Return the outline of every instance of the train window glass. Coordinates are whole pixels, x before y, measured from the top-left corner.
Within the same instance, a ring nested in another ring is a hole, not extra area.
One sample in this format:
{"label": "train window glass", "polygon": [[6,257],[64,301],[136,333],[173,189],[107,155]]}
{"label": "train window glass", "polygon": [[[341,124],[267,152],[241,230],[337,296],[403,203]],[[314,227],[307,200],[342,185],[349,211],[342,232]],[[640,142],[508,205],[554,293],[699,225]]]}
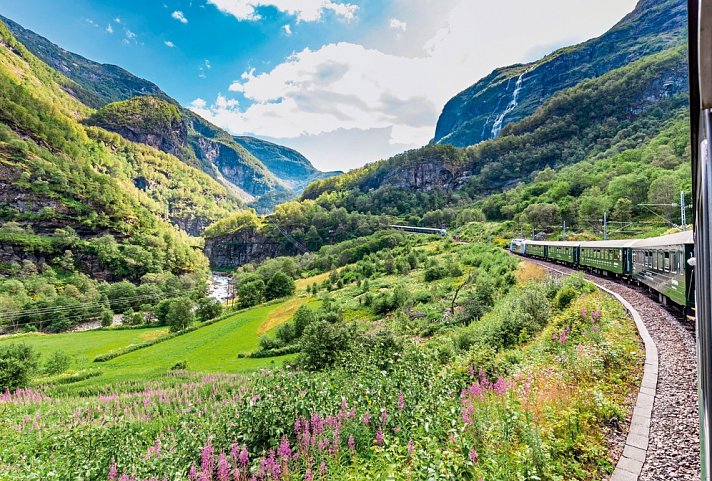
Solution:
{"label": "train window glass", "polygon": [[655,252],[653,252],[652,261],[652,268],[657,271],[658,263],[657,251]]}
{"label": "train window glass", "polygon": [[671,271],[670,258],[670,254],[669,252],[665,252],[664,255],[664,269],[666,272],[670,272]]}

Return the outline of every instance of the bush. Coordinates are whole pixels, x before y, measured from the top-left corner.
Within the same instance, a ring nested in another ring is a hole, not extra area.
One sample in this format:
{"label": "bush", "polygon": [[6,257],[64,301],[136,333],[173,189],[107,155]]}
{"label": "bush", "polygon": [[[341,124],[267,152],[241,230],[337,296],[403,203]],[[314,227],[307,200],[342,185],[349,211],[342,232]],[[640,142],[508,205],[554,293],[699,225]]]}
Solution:
{"label": "bush", "polygon": [[300,338],[303,334],[307,326],[316,320],[316,316],[313,310],[305,305],[302,305],[296,312],[293,317],[292,322],[294,325],[294,333],[296,338]]}
{"label": "bush", "polygon": [[449,271],[447,267],[437,264],[433,264],[432,266],[426,269],[424,275],[424,279],[426,282],[430,282],[441,279],[445,278],[449,275]]}
{"label": "bush", "polygon": [[187,370],[188,368],[188,364],[186,360],[182,360],[174,364],[170,369],[171,371],[182,370]]}
{"label": "bush", "polygon": [[340,323],[331,323],[322,320],[318,320],[308,326],[305,330],[301,340],[302,352],[299,360],[299,364],[308,370],[322,370],[333,365],[343,352],[347,351],[350,347],[352,338],[352,334],[348,327]]}
{"label": "bush", "polygon": [[254,306],[263,302],[265,293],[265,283],[260,279],[255,279],[242,283],[238,289],[237,294],[239,299],[238,304],[240,308],[246,308]]}
{"label": "bush", "polygon": [[185,297],[179,297],[171,300],[168,310],[168,316],[171,328],[171,331],[181,331],[190,326],[194,320],[194,315],[193,311],[194,305],[190,299]]}
{"label": "bush", "polygon": [[265,295],[268,301],[269,300],[286,297],[293,295],[295,291],[295,283],[293,279],[282,271],[278,271],[270,278],[266,286]]}
{"label": "bush", "polygon": [[14,391],[18,389],[26,387],[29,383],[31,377],[38,367],[38,357],[33,348],[26,344],[23,343],[19,344],[12,344],[4,346],[0,346],[0,391]]}
{"label": "bush", "polygon": [[112,325],[113,323],[114,312],[109,309],[104,309],[101,313],[101,326],[104,327],[108,327]]}
{"label": "bush", "polygon": [[221,314],[223,310],[223,306],[218,300],[213,298],[206,297],[198,300],[196,312],[196,316],[199,321],[203,322],[217,317]]}
{"label": "bush", "polygon": [[558,291],[553,300],[554,306],[559,310],[563,310],[567,308],[573,301],[577,297],[578,293],[575,288],[569,286],[565,286]]}
{"label": "bush", "polygon": [[48,375],[56,375],[62,373],[68,369],[71,361],[71,359],[67,354],[60,350],[61,351],[56,351],[49,357],[45,363],[43,372]]}

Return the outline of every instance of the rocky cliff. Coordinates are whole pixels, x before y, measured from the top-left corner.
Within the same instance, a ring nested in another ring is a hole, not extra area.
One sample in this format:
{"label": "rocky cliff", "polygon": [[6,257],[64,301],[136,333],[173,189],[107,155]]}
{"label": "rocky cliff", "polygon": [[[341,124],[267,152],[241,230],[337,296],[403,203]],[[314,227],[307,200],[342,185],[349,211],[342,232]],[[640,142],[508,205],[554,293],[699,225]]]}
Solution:
{"label": "rocky cliff", "polygon": [[258,263],[270,258],[288,255],[295,255],[297,251],[289,251],[284,245],[273,238],[266,236],[263,232],[252,229],[241,229],[235,232],[211,238],[205,240],[204,254],[209,258],[211,269],[232,269],[250,263]]}
{"label": "rocky cliff", "polygon": [[433,142],[463,147],[473,145],[500,135],[505,127],[530,115],[548,99],[556,93],[576,85],[584,80],[597,77],[646,56],[683,43],[686,35],[686,8],[684,0],[640,0],[635,10],[602,36],[572,47],[563,48],[534,63],[500,68],[456,96],[447,103],[438,121]]}

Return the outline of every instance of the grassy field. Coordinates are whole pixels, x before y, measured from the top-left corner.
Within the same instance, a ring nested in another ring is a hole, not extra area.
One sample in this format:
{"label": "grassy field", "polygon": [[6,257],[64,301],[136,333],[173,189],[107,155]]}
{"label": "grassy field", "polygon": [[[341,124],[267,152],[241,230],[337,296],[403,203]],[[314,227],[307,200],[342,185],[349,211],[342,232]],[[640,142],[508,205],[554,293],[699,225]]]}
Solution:
{"label": "grassy field", "polygon": [[281,302],[259,306],[236,314],[216,323],[152,346],[123,355],[104,363],[92,362],[97,355],[150,340],[167,333],[167,328],[151,328],[131,330],[101,331],[91,331],[50,335],[46,334],[33,334],[0,338],[0,344],[22,342],[32,345],[44,358],[60,350],[73,357],[72,370],[98,369],[102,374],[76,383],[72,387],[98,386],[121,381],[139,381],[159,378],[178,362],[186,361],[189,370],[231,373],[254,370],[282,363],[293,356],[287,356],[265,359],[238,358],[238,354],[257,350],[260,336],[289,320],[302,304],[318,302],[306,297],[293,297]]}

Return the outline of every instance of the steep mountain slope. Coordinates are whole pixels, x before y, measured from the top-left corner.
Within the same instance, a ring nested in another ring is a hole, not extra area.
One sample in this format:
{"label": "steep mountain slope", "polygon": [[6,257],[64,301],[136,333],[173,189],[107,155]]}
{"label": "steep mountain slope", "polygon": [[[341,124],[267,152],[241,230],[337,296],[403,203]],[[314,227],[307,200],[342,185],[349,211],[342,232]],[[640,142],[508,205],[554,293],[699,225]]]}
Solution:
{"label": "steep mountain slope", "polygon": [[338,171],[332,172],[321,172],[314,167],[309,160],[296,150],[257,138],[246,136],[233,136],[234,140],[241,145],[261,161],[269,170],[293,189],[300,192],[311,182],[318,179],[333,176],[342,173]]}
{"label": "steep mountain slope", "polygon": [[76,83],[70,93],[88,106],[97,108],[114,101],[125,99],[140,95],[153,95],[167,100],[171,100],[158,86],[144,79],[140,78],[117,66],[113,65],[96,63],[81,56],[65,50],[52,43],[45,38],[0,15],[0,21],[4,22],[16,39],[38,58]]}
{"label": "steep mountain slope", "polygon": [[553,95],[532,115],[504,130],[501,136],[466,149],[459,149],[446,145],[430,146],[375,163],[340,176],[316,182],[308,186],[303,195],[305,199],[322,198],[324,203],[362,212],[385,212],[393,214],[422,213],[451,202],[445,193],[455,191],[473,198],[499,191],[529,180],[531,174],[547,167],[557,168],[636,147],[659,132],[668,121],[687,109],[687,56],[683,47],[662,51]]}
{"label": "steep mountain slope", "polygon": [[575,46],[561,49],[536,62],[525,65],[516,65],[495,70],[489,75],[453,98],[447,103],[438,121],[433,142],[449,144],[460,147],[466,147],[498,136],[506,126],[530,115],[555,93],[576,85],[586,79],[594,78],[646,56],[682,43],[686,35],[686,8],[684,0],[640,0],[634,11],[623,19],[604,35]]}
{"label": "steep mountain slope", "polygon": [[[13,21],[0,16],[9,29],[26,48],[50,66],[73,81],[70,86],[65,86],[64,90],[87,106],[100,109],[87,122],[115,132],[129,140],[146,144],[176,156],[190,165],[198,167],[222,184],[231,195],[247,202],[255,202],[266,210],[271,210],[278,201],[292,199],[312,180],[322,177],[311,165],[305,169],[294,169],[295,161],[301,154],[274,156],[274,150],[291,150],[276,145],[271,153],[261,148],[274,171],[264,165],[261,158],[252,154],[226,132],[181,106],[151,82],[137,77],[117,66],[97,63],[65,50]],[[252,144],[258,145],[262,142],[254,138]]]}
{"label": "steep mountain slope", "polygon": [[156,97],[142,96],[123,101],[110,103],[92,114],[85,122],[90,125],[98,126],[117,133],[129,140],[146,144],[176,156],[188,164],[200,168],[219,181],[235,195],[246,201],[250,201],[273,190],[282,191],[288,189],[259,160],[232,139],[227,133],[186,109]]}
{"label": "steep mountain slope", "polygon": [[207,224],[236,210],[238,205],[228,197],[226,190],[205,174],[160,151],[127,141],[119,136],[95,127],[85,127],[76,120],[89,115],[89,109],[68,93],[76,84],[38,60],[0,22],[0,183],[0,239],[0,274],[16,271],[19,264],[25,261],[41,266],[54,265],[70,271],[75,268],[96,278],[137,280],[147,273],[203,271],[207,266],[204,256],[194,248],[194,242],[170,224],[177,224],[196,234]]}

